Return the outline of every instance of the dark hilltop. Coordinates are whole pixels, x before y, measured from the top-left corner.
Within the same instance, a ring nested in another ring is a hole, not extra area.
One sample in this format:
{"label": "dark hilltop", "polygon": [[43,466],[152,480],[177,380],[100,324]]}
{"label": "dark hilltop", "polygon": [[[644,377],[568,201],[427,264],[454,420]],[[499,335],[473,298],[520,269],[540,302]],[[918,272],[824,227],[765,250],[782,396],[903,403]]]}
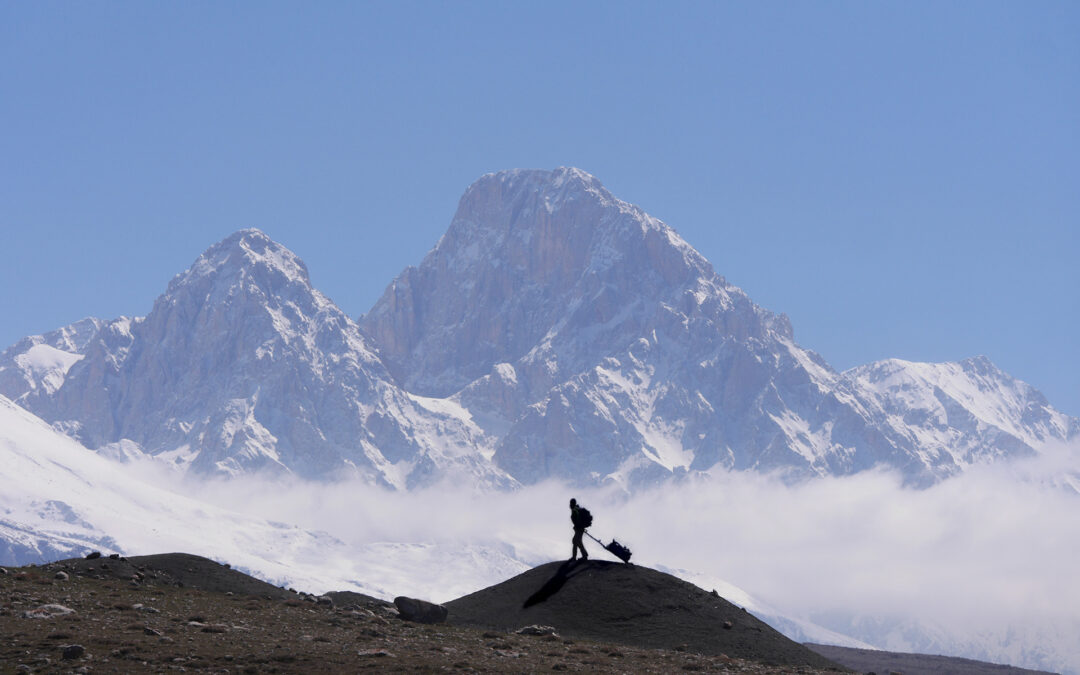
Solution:
{"label": "dark hilltop", "polygon": [[640,566],[591,560],[577,563],[555,562],[542,565],[497,585],[447,603],[450,623],[500,630],[513,630],[529,624],[550,625],[564,636],[659,649],[680,650],[702,654],[754,660],[770,666],[836,668],[836,664],[788,638],[739,607],[718,596],[668,574]]}

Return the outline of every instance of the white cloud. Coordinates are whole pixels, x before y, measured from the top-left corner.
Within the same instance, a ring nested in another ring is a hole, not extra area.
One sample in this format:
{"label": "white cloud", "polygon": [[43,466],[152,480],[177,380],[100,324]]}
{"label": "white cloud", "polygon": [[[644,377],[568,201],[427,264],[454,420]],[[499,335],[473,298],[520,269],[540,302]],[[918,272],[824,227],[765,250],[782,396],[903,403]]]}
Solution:
{"label": "white cloud", "polygon": [[[372,552],[389,543],[436,545],[414,550],[434,563],[444,551],[463,544],[511,556],[491,567],[489,574],[512,572],[511,559],[531,565],[569,556],[571,534],[567,501],[574,495],[595,513],[593,533],[609,541],[613,536],[632,549],[637,564],[682,569],[728,582],[792,616],[874,617],[900,623],[915,621],[961,636],[989,635],[1002,642],[1012,626],[1080,626],[1080,577],[1074,569],[1080,557],[1080,493],[1075,489],[1080,448],[1060,447],[1029,460],[976,467],[923,491],[904,487],[900,478],[887,472],[868,472],[848,477],[816,479],[793,485],[763,474],[718,472],[712,476],[641,491],[630,497],[616,490],[574,490],[552,482],[508,493],[483,492],[446,485],[404,494],[357,483],[315,484],[289,480],[270,482],[249,478],[186,484],[193,496],[248,514],[328,532],[345,544],[345,550]],[[1007,650],[968,654],[1016,661]],[[1080,671],[1080,654],[1072,654],[1064,670]],[[595,556],[608,557],[595,543],[586,542]],[[503,580],[475,577],[478,587]],[[1027,641],[1046,639],[1032,629]],[[408,583],[403,572],[393,583]]]}

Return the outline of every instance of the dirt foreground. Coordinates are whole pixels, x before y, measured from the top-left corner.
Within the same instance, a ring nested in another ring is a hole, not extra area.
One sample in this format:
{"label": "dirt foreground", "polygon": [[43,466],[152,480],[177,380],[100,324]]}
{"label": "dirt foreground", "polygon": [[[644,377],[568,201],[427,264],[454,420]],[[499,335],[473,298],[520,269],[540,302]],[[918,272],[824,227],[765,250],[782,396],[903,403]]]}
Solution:
{"label": "dirt foreground", "polygon": [[392,604],[355,593],[332,594],[320,598],[275,587],[209,560],[182,553],[129,559],[72,560],[21,568],[0,568],[0,672],[99,673],[182,672],[245,673],[432,672],[543,672],[556,671],[614,673],[726,672],[733,673],[826,673],[828,669],[770,665],[720,654],[702,655],[685,648],[657,649],[571,638],[542,629],[533,634],[449,624],[426,625],[402,620]]}

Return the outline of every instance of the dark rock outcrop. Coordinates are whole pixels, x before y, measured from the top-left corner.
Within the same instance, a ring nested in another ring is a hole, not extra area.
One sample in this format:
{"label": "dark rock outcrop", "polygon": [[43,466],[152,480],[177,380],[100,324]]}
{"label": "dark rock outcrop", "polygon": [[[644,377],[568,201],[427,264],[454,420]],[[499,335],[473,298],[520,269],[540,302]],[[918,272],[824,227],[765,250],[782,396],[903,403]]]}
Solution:
{"label": "dark rock outcrop", "polygon": [[400,615],[403,619],[420,623],[431,624],[441,623],[447,620],[448,611],[446,607],[425,601],[403,596],[394,598],[394,604],[397,608]]}

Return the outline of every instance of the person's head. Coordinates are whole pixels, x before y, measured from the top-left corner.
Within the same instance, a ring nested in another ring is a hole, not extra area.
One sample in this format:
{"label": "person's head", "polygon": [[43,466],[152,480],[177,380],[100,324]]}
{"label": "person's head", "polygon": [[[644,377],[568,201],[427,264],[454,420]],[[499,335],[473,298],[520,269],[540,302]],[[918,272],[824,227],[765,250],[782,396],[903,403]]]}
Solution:
{"label": "person's head", "polygon": [[577,504],[576,500],[575,498],[571,498],[570,501],[570,507],[572,508],[576,506]]}

